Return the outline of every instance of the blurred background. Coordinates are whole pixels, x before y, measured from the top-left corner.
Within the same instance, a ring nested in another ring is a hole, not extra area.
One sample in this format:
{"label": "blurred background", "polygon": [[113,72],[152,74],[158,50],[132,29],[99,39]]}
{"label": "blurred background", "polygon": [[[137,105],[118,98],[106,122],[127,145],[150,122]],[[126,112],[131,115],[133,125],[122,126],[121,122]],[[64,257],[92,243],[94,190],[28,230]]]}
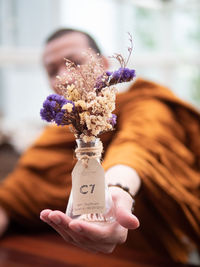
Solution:
{"label": "blurred background", "polygon": [[31,143],[44,125],[40,118],[39,113],[43,101],[50,92],[46,75],[41,62],[41,56],[45,39],[53,31],[61,27],[72,27],[89,32],[97,41],[105,54],[109,56],[116,52],[127,56],[128,37],[127,32],[132,33],[134,44],[134,50],[128,66],[136,69],[137,75],[166,85],[180,97],[199,107],[200,101],[200,0],[41,0],[0,0],[0,134],[0,143],[7,142],[13,145],[16,151],[20,153]]}

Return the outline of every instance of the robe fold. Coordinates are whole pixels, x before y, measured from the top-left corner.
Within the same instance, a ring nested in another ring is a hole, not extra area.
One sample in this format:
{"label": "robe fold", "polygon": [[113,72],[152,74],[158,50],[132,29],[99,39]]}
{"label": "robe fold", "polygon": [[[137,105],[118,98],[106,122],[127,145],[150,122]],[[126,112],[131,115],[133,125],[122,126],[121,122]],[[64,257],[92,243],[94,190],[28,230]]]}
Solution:
{"label": "robe fold", "polygon": [[[186,262],[189,250],[200,245],[200,126],[200,114],[195,108],[176,97],[173,93],[163,86],[138,78],[128,91],[118,94],[116,104],[117,125],[115,130],[100,136],[104,146],[103,165],[105,170],[117,164],[123,164],[131,167],[136,170],[142,181],[142,185],[136,197],[135,215],[139,218],[141,226],[136,230],[129,232],[128,239],[124,245],[134,249],[146,251],[147,254],[158,254],[162,256],[169,257],[176,261]],[[71,172],[76,161],[74,156],[75,140],[68,127],[48,126],[40,137],[25,153],[20,160],[16,168],[0,185],[0,204],[13,220],[33,228],[42,224],[39,218],[40,210],[47,208],[65,211],[69,194],[71,189]]]}

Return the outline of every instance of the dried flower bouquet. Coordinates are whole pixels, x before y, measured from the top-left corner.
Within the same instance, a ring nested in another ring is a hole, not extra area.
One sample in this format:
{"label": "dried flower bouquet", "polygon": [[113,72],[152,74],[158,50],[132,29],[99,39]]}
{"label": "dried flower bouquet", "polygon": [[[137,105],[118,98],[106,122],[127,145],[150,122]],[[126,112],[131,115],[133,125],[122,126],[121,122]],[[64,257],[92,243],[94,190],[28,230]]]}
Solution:
{"label": "dried flower bouquet", "polygon": [[107,131],[112,130],[116,122],[116,115],[112,113],[115,108],[115,103],[116,89],[113,85],[120,83],[131,81],[135,76],[135,70],[126,68],[127,63],[132,51],[132,39],[130,35],[131,47],[128,48],[129,54],[127,61],[119,54],[116,54],[112,57],[119,61],[120,67],[118,70],[113,72],[105,71],[103,66],[101,57],[97,54],[94,54],[91,49],[84,53],[87,58],[87,64],[81,65],[77,65],[69,60],[66,59],[66,67],[68,74],[61,77],[58,76],[58,85],[57,85],[60,95],[56,94],[49,95],[43,104],[43,107],[40,112],[41,118],[49,122],[54,122],[58,125],[72,125],[72,130],[74,133],[76,138],[81,138],[85,143],[94,140],[94,138]]}

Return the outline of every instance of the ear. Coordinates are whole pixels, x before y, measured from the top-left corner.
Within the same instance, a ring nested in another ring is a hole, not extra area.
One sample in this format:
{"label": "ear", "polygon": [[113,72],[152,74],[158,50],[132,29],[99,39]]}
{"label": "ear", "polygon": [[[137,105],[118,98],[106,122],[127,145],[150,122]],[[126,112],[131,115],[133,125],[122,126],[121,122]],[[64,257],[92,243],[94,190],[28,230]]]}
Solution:
{"label": "ear", "polygon": [[110,65],[108,59],[106,57],[102,56],[102,60],[103,64],[105,70],[108,70]]}

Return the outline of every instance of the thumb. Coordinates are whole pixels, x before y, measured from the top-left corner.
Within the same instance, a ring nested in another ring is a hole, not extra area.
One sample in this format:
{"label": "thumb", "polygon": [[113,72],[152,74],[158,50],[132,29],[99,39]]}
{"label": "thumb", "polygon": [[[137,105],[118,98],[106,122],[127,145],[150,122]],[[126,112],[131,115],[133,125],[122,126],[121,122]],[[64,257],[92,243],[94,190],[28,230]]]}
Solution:
{"label": "thumb", "polygon": [[131,211],[133,200],[129,194],[121,188],[113,187],[111,188],[110,188],[114,204],[115,204],[115,206],[116,220],[117,220],[119,224],[128,229],[134,229],[138,228],[140,224],[138,218],[134,215],[133,215]]}
{"label": "thumb", "polygon": [[119,224],[128,229],[134,229],[138,228],[140,223],[139,222],[138,218],[129,211],[125,209],[122,207],[118,206],[118,208],[116,208],[116,216],[117,220],[119,223]]}

